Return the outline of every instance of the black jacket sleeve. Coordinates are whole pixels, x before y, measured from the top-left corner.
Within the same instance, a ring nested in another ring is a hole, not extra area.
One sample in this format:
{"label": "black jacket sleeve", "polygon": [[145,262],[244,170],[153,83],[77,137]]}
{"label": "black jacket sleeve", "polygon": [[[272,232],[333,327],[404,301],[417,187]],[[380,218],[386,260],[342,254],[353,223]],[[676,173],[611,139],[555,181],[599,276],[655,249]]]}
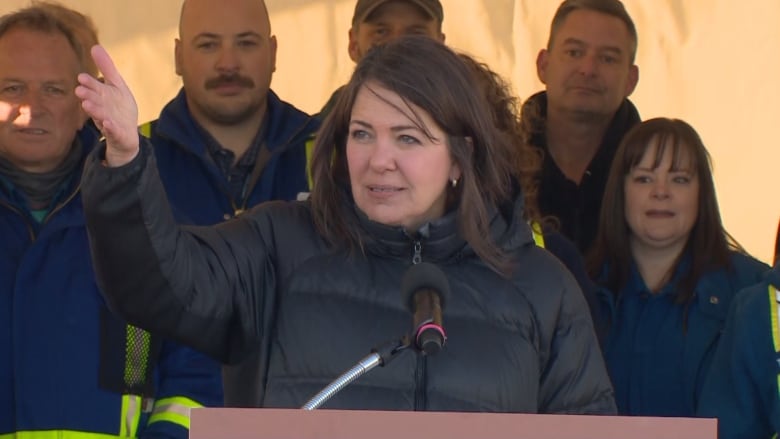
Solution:
{"label": "black jacket sleeve", "polygon": [[[219,227],[181,228],[175,222],[157,171],[151,144],[141,137],[141,150],[135,159],[122,167],[110,168],[101,163],[106,148],[99,148],[88,158],[82,180],[83,203],[93,262],[98,283],[110,308],[130,323],[188,345],[223,362],[236,362],[247,354],[256,343],[262,304],[253,295],[260,291],[269,291],[273,277],[262,274],[272,264],[260,233],[255,233],[257,222],[236,220]],[[225,239],[233,233],[243,233],[242,239]]]}
{"label": "black jacket sleeve", "polygon": [[558,304],[558,317],[552,333],[549,355],[542,377],[539,408],[541,413],[578,414],[617,414],[613,390],[592,324],[584,305],[583,297],[571,276],[567,276]]}
{"label": "black jacket sleeve", "polygon": [[588,306],[596,333],[601,346],[607,332],[607,323],[601,314],[600,303],[598,299],[598,291],[599,287],[591,280],[587,273],[583,259],[576,246],[563,235],[556,232],[545,232],[544,236],[545,244],[545,248],[558,258],[572,274],[579,285]]}

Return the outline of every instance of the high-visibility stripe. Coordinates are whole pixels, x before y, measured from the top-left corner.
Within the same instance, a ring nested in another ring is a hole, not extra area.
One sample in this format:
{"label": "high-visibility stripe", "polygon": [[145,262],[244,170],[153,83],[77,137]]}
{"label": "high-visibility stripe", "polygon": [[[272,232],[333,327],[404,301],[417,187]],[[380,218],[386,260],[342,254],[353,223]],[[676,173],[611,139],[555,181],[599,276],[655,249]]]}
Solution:
{"label": "high-visibility stripe", "polygon": [[69,430],[43,430],[41,431],[22,431],[5,434],[0,434],[0,439],[116,439],[122,437],[114,435],[99,433],[79,431]]}
{"label": "high-visibility stripe", "polygon": [[170,397],[157,400],[154,405],[154,409],[149,419],[149,424],[162,421],[170,422],[181,426],[187,429],[190,429],[190,409],[203,407],[203,405],[191,399],[184,397]]}
{"label": "high-visibility stripe", "polygon": [[312,137],[305,142],[306,165],[306,169],[308,185],[310,191],[313,187],[313,178],[311,172],[311,164],[313,156],[315,143],[315,139],[316,138]]}
{"label": "high-visibility stripe", "polygon": [[142,409],[142,397],[135,395],[123,395],[122,402],[120,425],[120,437],[136,437]]}
{"label": "high-visibility stripe", "polygon": [[[122,400],[120,427],[119,435],[68,430],[23,431],[5,434],[0,434],[0,439],[104,439],[133,438],[137,437],[142,408],[142,397],[134,395],[123,395]],[[204,407],[200,403],[185,397],[173,397],[161,399],[155,402],[154,410],[147,423],[166,421],[174,423],[188,429],[190,428],[190,409]]]}
{"label": "high-visibility stripe", "polygon": [[151,122],[147,122],[139,126],[139,131],[144,137],[149,138],[151,137]]}
{"label": "high-visibility stripe", "polygon": [[532,222],[530,225],[532,230],[533,238],[536,245],[541,248],[545,248],[545,243],[543,234],[542,227],[538,222]]}
{"label": "high-visibility stripe", "polygon": [[[770,312],[772,336],[775,352],[780,353],[780,326],[778,316],[780,305],[780,292],[770,284],[768,290],[769,294]],[[777,391],[780,396],[780,374],[777,375]]]}

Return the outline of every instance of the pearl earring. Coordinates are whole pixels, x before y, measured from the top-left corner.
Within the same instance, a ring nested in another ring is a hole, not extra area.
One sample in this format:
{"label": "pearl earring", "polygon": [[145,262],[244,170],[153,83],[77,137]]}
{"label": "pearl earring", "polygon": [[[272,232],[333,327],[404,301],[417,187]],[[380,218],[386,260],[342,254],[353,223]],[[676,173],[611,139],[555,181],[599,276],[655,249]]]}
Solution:
{"label": "pearl earring", "polygon": [[452,188],[456,188],[458,183],[458,180],[457,179],[453,179],[452,178],[451,183]]}

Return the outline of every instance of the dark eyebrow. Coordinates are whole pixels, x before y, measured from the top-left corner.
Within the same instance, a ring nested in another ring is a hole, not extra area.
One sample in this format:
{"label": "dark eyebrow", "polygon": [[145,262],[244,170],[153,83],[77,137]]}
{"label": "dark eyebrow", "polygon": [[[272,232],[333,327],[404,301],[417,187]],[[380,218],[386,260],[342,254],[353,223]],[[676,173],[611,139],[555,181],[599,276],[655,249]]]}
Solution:
{"label": "dark eyebrow", "polygon": [[372,128],[372,125],[366,122],[359,120],[352,119],[351,121],[350,119],[350,124],[357,124],[368,128]]}
{"label": "dark eyebrow", "polygon": [[[570,44],[580,46],[589,46],[589,44],[582,40],[573,37],[569,37],[562,42],[562,45]],[[619,47],[615,46],[596,46],[597,51],[604,51],[613,52],[618,54],[622,54],[623,50]]]}
{"label": "dark eyebrow", "polygon": [[[397,126],[391,127],[391,131],[396,132],[404,131],[409,130],[421,131],[420,128],[414,125],[401,125]],[[357,124],[364,127],[373,129],[373,125],[365,121],[352,119],[349,124]]]}

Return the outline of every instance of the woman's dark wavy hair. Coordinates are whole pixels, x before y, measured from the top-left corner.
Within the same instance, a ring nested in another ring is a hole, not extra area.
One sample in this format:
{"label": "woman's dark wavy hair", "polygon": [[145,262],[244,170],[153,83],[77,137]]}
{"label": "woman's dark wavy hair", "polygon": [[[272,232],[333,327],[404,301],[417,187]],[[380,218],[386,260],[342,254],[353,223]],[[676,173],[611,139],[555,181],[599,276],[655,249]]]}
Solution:
{"label": "woman's dark wavy hair", "polygon": [[519,99],[512,93],[510,83],[500,75],[494,71],[486,64],[466,54],[461,54],[463,61],[472,69],[476,79],[476,84],[482,92],[490,106],[494,124],[500,135],[507,136],[506,140],[514,145],[514,162],[523,197],[523,216],[527,221],[542,224],[542,218],[538,205],[538,182],[541,173],[542,157],[540,150],[530,145],[530,134],[531,130],[521,116]]}
{"label": "woman's dark wavy hair", "polygon": [[630,247],[630,237],[631,231],[625,218],[625,183],[628,175],[640,162],[651,145],[658,145],[653,162],[654,168],[659,166],[666,150],[670,148],[672,155],[672,170],[679,170],[686,165],[699,183],[698,214],[685,247],[669,271],[667,278],[674,272],[684,255],[689,254],[691,259],[690,269],[683,274],[677,287],[676,303],[688,305],[692,300],[695,286],[702,275],[711,270],[731,268],[729,250],[744,251],[726,231],[721,220],[712,173],[710,156],[698,134],[691,125],[681,120],[665,118],[654,118],[637,125],[627,132],[616,152],[607,181],[601,209],[598,234],[588,259],[588,267],[591,277],[597,278],[603,275],[602,270],[607,267],[605,285],[616,295],[628,281],[633,258]]}
{"label": "woman's dark wavy hair", "polygon": [[[447,142],[453,162],[459,164],[462,174],[456,188],[450,188],[447,210],[455,209],[460,233],[481,259],[496,271],[508,274],[510,263],[497,244],[490,239],[489,226],[491,208],[514,200],[513,182],[516,173],[513,163],[513,146],[494,127],[489,104],[475,84],[474,74],[457,54],[442,44],[426,37],[409,36],[372,49],[360,62],[317,135],[311,169],[314,185],[311,195],[313,219],[319,232],[333,245],[363,250],[363,243],[355,221],[345,149],[353,104],[360,89],[365,86],[378,85],[399,95],[404,102],[425,111],[446,134],[447,139],[434,139]],[[423,124],[419,114],[412,114],[413,122],[430,137],[430,129]]]}

